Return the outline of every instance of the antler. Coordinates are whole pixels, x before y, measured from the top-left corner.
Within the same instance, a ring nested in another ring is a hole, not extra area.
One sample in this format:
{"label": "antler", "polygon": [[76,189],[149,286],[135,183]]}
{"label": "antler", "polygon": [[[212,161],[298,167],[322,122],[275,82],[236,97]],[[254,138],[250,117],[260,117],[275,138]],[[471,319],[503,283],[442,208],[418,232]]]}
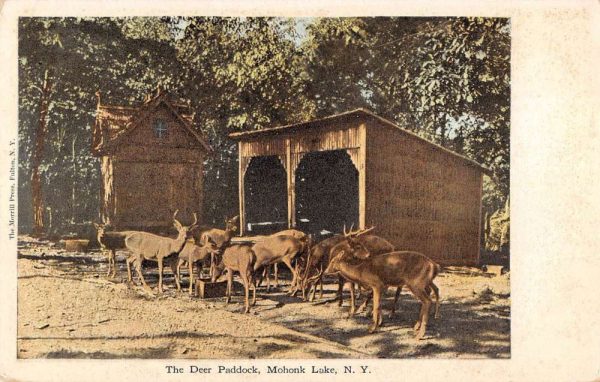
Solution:
{"label": "antler", "polygon": [[358,232],[357,234],[356,232],[356,236],[362,235],[375,229],[375,226],[373,226],[371,227],[363,230]]}
{"label": "antler", "polygon": [[361,230],[352,231],[353,225],[352,225],[350,229],[347,233],[344,225],[344,236],[347,237],[356,237],[364,234],[371,231],[376,227],[374,226],[373,226],[369,228]]}
{"label": "antler", "polygon": [[193,213],[194,221],[190,226],[192,226],[196,225],[198,221],[197,216],[197,215],[195,212]]}
{"label": "antler", "polygon": [[176,218],[177,212],[178,214],[178,209],[174,212],[173,216],[173,220],[179,224],[180,226],[181,224]]}

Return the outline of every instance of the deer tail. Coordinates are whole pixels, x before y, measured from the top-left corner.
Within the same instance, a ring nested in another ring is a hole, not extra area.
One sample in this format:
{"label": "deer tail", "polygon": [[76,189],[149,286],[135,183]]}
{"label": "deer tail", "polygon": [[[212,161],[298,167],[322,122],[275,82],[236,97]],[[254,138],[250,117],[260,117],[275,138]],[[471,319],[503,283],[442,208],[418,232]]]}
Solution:
{"label": "deer tail", "polygon": [[432,267],[430,268],[430,272],[429,277],[430,275],[430,280],[433,280],[441,271],[441,266],[438,264],[434,262],[432,262]]}

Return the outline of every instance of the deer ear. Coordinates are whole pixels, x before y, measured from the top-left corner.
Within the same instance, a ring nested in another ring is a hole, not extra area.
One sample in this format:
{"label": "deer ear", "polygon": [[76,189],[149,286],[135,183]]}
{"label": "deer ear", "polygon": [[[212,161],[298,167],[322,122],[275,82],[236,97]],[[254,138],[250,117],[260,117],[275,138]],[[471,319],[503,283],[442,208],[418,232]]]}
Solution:
{"label": "deer ear", "polygon": [[174,220],[173,224],[175,228],[179,231],[183,226],[182,225],[178,220],[174,219]]}
{"label": "deer ear", "polygon": [[99,224],[98,224],[94,222],[93,224],[96,229],[99,229],[100,228]]}

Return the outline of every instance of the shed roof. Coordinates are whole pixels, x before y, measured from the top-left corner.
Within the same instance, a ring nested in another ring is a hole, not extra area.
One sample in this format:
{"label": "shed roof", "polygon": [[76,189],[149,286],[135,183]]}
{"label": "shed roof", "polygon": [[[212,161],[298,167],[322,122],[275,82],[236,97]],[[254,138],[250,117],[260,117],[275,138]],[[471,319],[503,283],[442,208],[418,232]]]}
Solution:
{"label": "shed roof", "polygon": [[252,139],[260,139],[260,137],[281,133],[289,133],[293,134],[302,132],[306,129],[323,128],[330,127],[332,123],[352,121],[359,121],[371,119],[376,121],[398,133],[403,134],[424,142],[434,148],[459,159],[470,165],[475,167],[487,175],[492,176],[492,171],[484,166],[469,158],[428,140],[412,132],[402,128],[394,123],[364,108],[360,108],[340,113],[313,120],[281,126],[260,129],[251,131],[237,132],[229,134],[230,138],[242,141]]}
{"label": "shed roof", "polygon": [[138,106],[129,106],[101,105],[100,93],[97,93],[98,99],[98,103],[95,123],[93,127],[93,135],[92,152],[95,154],[100,154],[110,150],[123,140],[149,115],[161,105],[165,105],[176,117],[184,128],[189,131],[201,147],[210,152],[213,149],[207,143],[199,129],[194,128],[194,114],[188,105],[184,103],[172,100],[168,93],[158,89],[154,95],[147,96],[145,102]]}

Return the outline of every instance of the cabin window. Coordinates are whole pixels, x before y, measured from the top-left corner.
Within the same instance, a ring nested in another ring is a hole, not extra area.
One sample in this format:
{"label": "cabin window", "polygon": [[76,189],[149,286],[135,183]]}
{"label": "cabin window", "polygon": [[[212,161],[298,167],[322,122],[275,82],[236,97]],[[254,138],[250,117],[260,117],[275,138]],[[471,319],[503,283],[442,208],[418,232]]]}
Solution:
{"label": "cabin window", "polygon": [[164,120],[158,119],[159,120],[155,120],[153,128],[155,137],[161,139],[166,137],[167,135],[167,124]]}

